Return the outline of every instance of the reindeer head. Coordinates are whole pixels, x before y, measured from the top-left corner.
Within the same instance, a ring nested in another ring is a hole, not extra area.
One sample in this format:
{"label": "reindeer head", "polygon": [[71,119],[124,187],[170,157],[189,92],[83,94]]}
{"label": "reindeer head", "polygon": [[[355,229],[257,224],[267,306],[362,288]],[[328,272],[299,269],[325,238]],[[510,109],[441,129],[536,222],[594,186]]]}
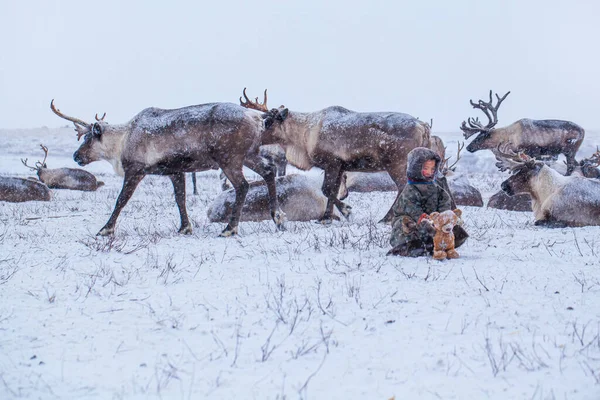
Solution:
{"label": "reindeer head", "polygon": [[246,88],[243,89],[243,94],[245,101],[240,96],[240,105],[246,108],[251,109],[257,110],[263,112],[263,117],[266,131],[268,130],[277,122],[281,123],[288,117],[289,110],[282,105],[278,108],[274,108],[269,110],[267,104],[267,91],[265,88],[264,95],[264,99],[262,103],[258,102],[258,97],[256,97],[254,102],[249,99],[246,94]]}
{"label": "reindeer head", "polygon": [[95,161],[101,160],[101,156],[97,148],[99,143],[102,141],[102,135],[109,125],[104,120],[106,113],[99,119],[98,114],[95,115],[96,122],[92,124],[86,122],[79,119],[67,116],[60,112],[60,110],[55,107],[52,99],[50,107],[53,112],[60,117],[69,121],[73,122],[77,136],[77,140],[79,141],[83,135],[84,140],[78,150],[74,153],[73,158],[79,165],[83,166]]}
{"label": "reindeer head", "polygon": [[40,143],[40,146],[44,152],[45,155],[43,161],[38,161],[35,163],[35,167],[29,166],[27,163],[28,159],[21,159],[22,163],[28,168],[36,172],[39,177],[42,170],[47,168],[46,160],[47,158],[48,152],[48,148]]}
{"label": "reindeer head", "polygon": [[473,152],[489,147],[485,147],[485,142],[490,138],[494,128],[498,121],[497,116],[497,112],[502,102],[510,93],[510,91],[506,93],[503,97],[499,97],[496,93],[497,103],[494,107],[492,103],[492,92],[490,89],[489,96],[489,102],[487,102],[480,100],[476,103],[472,100],[469,101],[473,108],[481,110],[488,118],[488,124],[484,127],[478,118],[468,118],[468,127],[466,121],[463,121],[460,128],[463,132],[465,139],[469,138],[473,135],[479,133],[479,134],[467,147],[468,152]]}
{"label": "reindeer head", "polygon": [[522,152],[516,153],[513,151],[507,151],[506,148],[509,144],[505,144],[503,149],[499,146],[496,166],[502,171],[510,170],[511,176],[501,184],[502,190],[511,196],[517,194],[531,192],[531,180],[545,167],[544,163],[528,156]]}

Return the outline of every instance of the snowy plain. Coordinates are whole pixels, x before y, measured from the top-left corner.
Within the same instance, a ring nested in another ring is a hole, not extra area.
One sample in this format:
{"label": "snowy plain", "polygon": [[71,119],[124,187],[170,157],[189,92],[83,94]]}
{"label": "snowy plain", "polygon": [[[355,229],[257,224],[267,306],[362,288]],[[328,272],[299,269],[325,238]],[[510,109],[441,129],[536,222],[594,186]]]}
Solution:
{"label": "snowy plain", "polygon": [[[0,203],[0,399],[198,399],[202,398],[321,399],[600,399],[600,227],[550,229],[533,226],[533,214],[463,206],[464,225],[471,237],[459,250],[461,259],[440,262],[427,258],[410,259],[387,256],[390,227],[377,223],[394,201],[395,192],[351,193],[346,202],[354,208],[351,218],[326,227],[310,222],[287,222],[287,232],[277,232],[272,221],[240,223],[240,236],[225,239],[216,237],[225,225],[207,222],[206,211],[221,189],[216,170],[198,174],[199,195],[192,195],[189,177],[187,203],[194,230],[190,237],[177,234],[179,219],[170,181],[166,177],[146,176],[120,216],[114,238],[95,237],[112,212],[122,181],[103,160],[84,167],[107,184],[94,193],[53,189],[51,202]],[[49,147],[48,167],[76,167],[71,156],[79,144],[71,127],[0,131],[0,176],[32,176],[19,159],[41,160],[40,142]],[[487,201],[507,175],[497,172],[490,152],[464,154],[456,171],[466,175]],[[589,156],[600,142],[600,132],[588,132],[578,158]],[[452,154],[460,133],[438,133]]]}

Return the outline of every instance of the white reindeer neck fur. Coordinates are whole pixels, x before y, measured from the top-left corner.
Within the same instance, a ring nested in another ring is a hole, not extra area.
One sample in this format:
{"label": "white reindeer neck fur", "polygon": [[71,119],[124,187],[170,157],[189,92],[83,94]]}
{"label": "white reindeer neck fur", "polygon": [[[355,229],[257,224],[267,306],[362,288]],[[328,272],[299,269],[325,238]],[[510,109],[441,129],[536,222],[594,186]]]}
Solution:
{"label": "white reindeer neck fur", "polygon": [[313,165],[311,158],[317,143],[320,128],[318,119],[313,117],[314,113],[299,113],[290,111],[289,115],[283,123],[276,130],[275,136],[283,140],[287,159],[294,166],[302,170],[309,170]]}
{"label": "white reindeer neck fur", "polygon": [[567,178],[548,166],[543,165],[541,169],[537,175],[531,179],[530,184],[531,185],[532,209],[536,220],[544,218],[543,211],[543,203],[539,200],[541,199],[545,200],[551,198],[552,194],[556,192],[562,188],[566,182]]}
{"label": "white reindeer neck fur", "polygon": [[101,144],[97,148],[99,158],[108,161],[112,166],[116,174],[124,177],[124,171],[122,163],[122,155],[124,147],[124,143],[130,130],[129,125],[126,124],[120,125],[109,126],[102,134]]}

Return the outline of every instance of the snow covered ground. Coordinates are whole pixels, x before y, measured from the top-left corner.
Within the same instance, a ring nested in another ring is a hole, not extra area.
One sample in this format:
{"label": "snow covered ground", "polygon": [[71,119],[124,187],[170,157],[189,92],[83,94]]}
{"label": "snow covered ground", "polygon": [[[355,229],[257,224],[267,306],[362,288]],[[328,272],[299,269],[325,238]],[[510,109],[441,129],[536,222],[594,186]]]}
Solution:
{"label": "snow covered ground", "polygon": [[[146,177],[120,216],[114,238],[95,237],[111,213],[122,182],[105,161],[85,167],[107,184],[94,193],[54,189],[52,202],[0,203],[0,398],[135,399],[261,398],[385,399],[600,399],[600,227],[549,229],[533,226],[532,214],[464,206],[465,227],[472,237],[460,249],[461,259],[439,262],[426,258],[413,259],[386,257],[390,228],[377,223],[393,202],[396,193],[351,193],[347,201],[355,211],[351,219],[326,227],[311,223],[288,223],[288,231],[277,232],[272,222],[240,223],[240,236],[226,239],[216,237],[225,225],[208,223],[205,212],[220,190],[217,171],[198,174],[200,195],[188,194],[188,208],[195,232],[190,236],[177,235],[179,219],[170,181],[164,177]],[[0,175],[29,177],[19,158],[41,159],[40,142],[49,147],[48,167],[76,167],[71,157],[78,144],[71,128],[0,131]],[[489,151],[464,155],[457,167],[487,198],[496,191],[505,176],[496,171]],[[600,141],[599,132],[588,132],[579,157],[590,155]],[[459,133],[439,134],[453,153]]]}

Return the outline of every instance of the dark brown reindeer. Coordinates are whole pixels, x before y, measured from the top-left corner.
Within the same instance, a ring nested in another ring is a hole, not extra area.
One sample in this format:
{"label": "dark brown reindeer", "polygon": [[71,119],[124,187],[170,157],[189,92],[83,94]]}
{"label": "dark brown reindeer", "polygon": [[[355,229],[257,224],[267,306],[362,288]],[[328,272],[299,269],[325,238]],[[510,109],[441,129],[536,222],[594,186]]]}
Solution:
{"label": "dark brown reindeer", "polygon": [[27,165],[27,160],[20,159],[24,165],[37,173],[38,179],[52,189],[65,189],[87,191],[95,191],[99,187],[104,185],[102,181],[97,181],[96,177],[92,174],[82,169],[70,168],[63,168],[51,169],[47,168],[46,160],[48,153],[48,148],[41,144],[40,146],[44,152],[44,158],[42,162],[36,162],[34,167]]}
{"label": "dark brown reindeer", "polygon": [[501,97],[496,94],[497,102],[495,107],[492,103],[492,91],[490,90],[488,103],[480,99],[477,103],[470,100],[472,107],[481,110],[487,117],[489,121],[487,125],[483,126],[479,119],[468,118],[468,125],[464,120],[460,128],[463,132],[465,140],[478,133],[477,137],[466,147],[469,152],[488,149],[498,156],[496,150],[498,146],[510,143],[511,150],[516,152],[521,151],[535,158],[546,156],[556,157],[560,154],[564,154],[567,162],[567,175],[570,175],[577,164],[575,156],[585,136],[584,129],[572,122],[560,120],[543,120],[521,119],[508,126],[500,128],[494,128],[498,121],[497,112],[502,102],[510,92]]}
{"label": "dark brown reindeer", "polygon": [[[328,223],[335,218],[332,212],[334,204],[344,217],[351,213],[351,208],[338,199],[337,196],[344,171],[361,171],[366,172],[387,171],[400,192],[406,183],[407,153],[418,146],[430,147],[430,125],[409,115],[395,112],[358,113],[338,106],[329,107],[312,113],[303,113],[290,111],[283,106],[277,109],[268,110],[266,91],[263,103],[251,101],[243,90],[244,100],[240,97],[240,102],[244,107],[261,111],[265,120],[265,132],[263,136],[263,144],[274,143],[279,144],[285,149],[288,162],[304,171],[316,166],[324,170],[325,174],[322,190],[328,201],[327,207],[319,222]],[[391,222],[392,213],[391,208],[382,221]]]}
{"label": "dark brown reindeer", "polygon": [[258,152],[264,125],[261,114],[231,103],[210,103],[169,110],[149,108],[143,110],[123,125],[110,125],[96,115],[97,121],[93,124],[62,114],[51,101],[51,109],[58,116],[74,123],[78,139],[84,137],[83,143],[73,155],[75,161],[82,166],[102,159],[111,163],[116,172],[124,176],[124,182],[113,212],[108,221],[98,234],[103,236],[113,234],[118,216],[131,197],[140,181],[148,174],[169,176],[173,184],[176,202],[180,213],[181,222],[180,233],[188,234],[193,231],[186,210],[185,173],[221,168],[232,183],[237,193],[229,223],[220,235],[229,236],[237,233],[241,210],[248,190],[248,183],[241,172],[244,164],[263,176],[272,195],[270,204],[272,218],[279,227],[283,222],[283,216],[277,205],[274,173],[263,169]]}
{"label": "dark brown reindeer", "polygon": [[0,176],[0,201],[13,202],[40,201],[51,201],[51,191],[44,183],[34,179],[26,179],[14,177],[8,177]]}

